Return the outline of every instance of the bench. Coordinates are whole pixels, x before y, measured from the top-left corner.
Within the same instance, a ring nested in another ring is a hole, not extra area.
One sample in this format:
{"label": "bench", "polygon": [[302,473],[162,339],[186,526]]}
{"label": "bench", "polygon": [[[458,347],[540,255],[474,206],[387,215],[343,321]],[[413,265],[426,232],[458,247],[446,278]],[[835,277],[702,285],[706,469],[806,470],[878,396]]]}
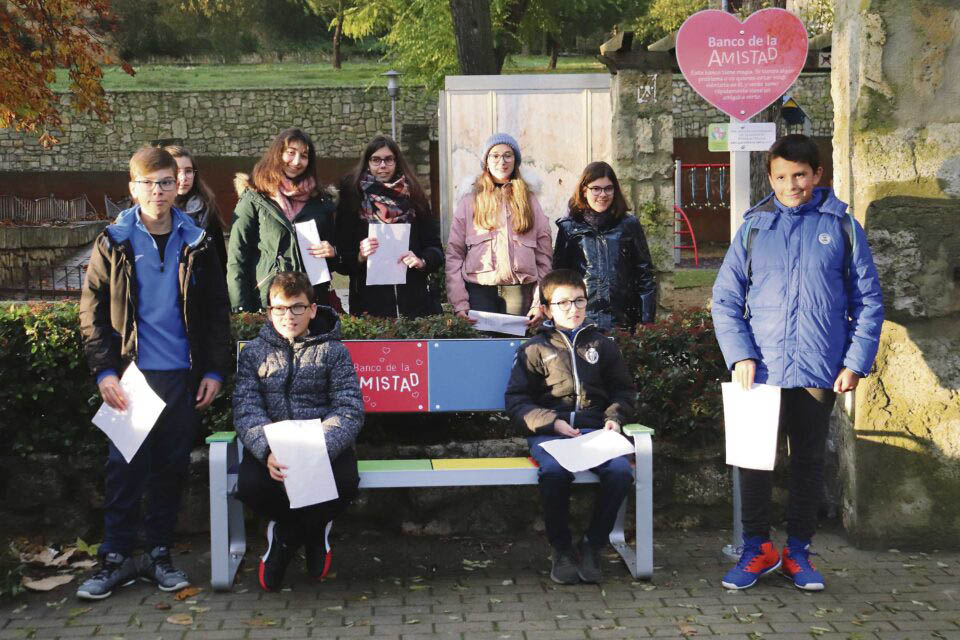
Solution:
{"label": "bench", "polygon": [[[367,413],[482,412],[504,411],[504,394],[515,353],[522,339],[492,339],[380,340],[345,341],[357,371]],[[507,458],[391,460],[358,460],[361,489],[537,484],[537,467],[529,457]],[[211,560],[211,582],[214,590],[229,590],[247,547],[242,503],[235,498],[239,465],[243,452],[234,432],[218,432],[205,439],[209,446]],[[653,569],[652,512],[652,429],[639,425],[624,425],[623,432],[635,440],[636,547],[631,547],[624,537],[627,499],[621,507],[610,540],[634,578],[651,578]],[[589,471],[577,473],[574,483],[597,483],[597,477]]]}

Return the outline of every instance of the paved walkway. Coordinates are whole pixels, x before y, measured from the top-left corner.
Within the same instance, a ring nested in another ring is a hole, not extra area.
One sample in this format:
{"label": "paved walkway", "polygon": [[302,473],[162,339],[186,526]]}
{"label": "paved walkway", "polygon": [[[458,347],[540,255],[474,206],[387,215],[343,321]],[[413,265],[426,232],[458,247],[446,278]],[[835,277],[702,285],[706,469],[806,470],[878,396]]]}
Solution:
{"label": "paved walkway", "polygon": [[[815,594],[800,592],[780,576],[769,576],[747,592],[728,592],[717,585],[728,563],[719,553],[728,533],[657,531],[656,572],[652,582],[634,582],[611,550],[604,584],[560,587],[549,581],[547,554],[542,538],[533,534],[515,541],[473,538],[390,538],[357,530],[335,539],[334,578],[320,584],[309,583],[299,564],[289,570],[289,588],[279,593],[262,593],[256,585],[254,552],[262,551],[262,540],[255,539],[233,593],[212,593],[208,587],[181,602],[143,583],[125,588],[101,603],[85,603],[73,598],[76,582],[46,594],[29,594],[0,607],[0,639],[85,637],[126,639],[343,638],[411,639],[434,637],[468,640],[586,640],[596,638],[734,638],[743,640],[832,639],[960,639],[960,553],[869,552],[852,549],[841,534],[823,533],[817,537],[818,564],[828,579],[827,591]],[[200,579],[207,575],[208,554],[205,539],[195,538],[176,561]]]}

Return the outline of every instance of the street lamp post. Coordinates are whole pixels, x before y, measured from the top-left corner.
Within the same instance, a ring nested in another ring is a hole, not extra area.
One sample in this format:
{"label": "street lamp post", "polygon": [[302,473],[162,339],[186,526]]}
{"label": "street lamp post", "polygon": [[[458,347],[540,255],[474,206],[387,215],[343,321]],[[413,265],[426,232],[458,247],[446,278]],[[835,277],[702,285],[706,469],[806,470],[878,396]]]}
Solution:
{"label": "street lamp post", "polygon": [[391,110],[392,136],[395,141],[397,139],[396,130],[396,99],[399,93],[399,83],[398,79],[401,74],[393,69],[381,74],[387,78],[387,90],[391,100]]}

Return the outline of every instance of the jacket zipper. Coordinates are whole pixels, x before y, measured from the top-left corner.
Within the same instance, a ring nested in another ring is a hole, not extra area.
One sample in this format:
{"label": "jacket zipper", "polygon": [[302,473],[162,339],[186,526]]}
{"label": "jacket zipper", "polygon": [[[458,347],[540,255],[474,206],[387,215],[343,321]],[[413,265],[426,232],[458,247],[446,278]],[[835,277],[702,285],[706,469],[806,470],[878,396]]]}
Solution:
{"label": "jacket zipper", "polygon": [[572,343],[562,331],[558,329],[559,334],[567,344],[570,350],[572,371],[574,379],[575,391],[575,408],[571,415],[571,426],[574,426],[573,421],[575,420],[574,415],[580,408],[580,390],[581,392],[579,377],[577,371],[575,348],[575,343],[580,331],[575,334]]}
{"label": "jacket zipper", "polygon": [[284,389],[284,396],[287,407],[288,415],[288,419],[292,420],[294,419],[290,397],[290,388],[292,384],[293,376],[296,365],[296,353],[293,344],[288,344],[290,352],[290,366],[288,367],[288,371]]}

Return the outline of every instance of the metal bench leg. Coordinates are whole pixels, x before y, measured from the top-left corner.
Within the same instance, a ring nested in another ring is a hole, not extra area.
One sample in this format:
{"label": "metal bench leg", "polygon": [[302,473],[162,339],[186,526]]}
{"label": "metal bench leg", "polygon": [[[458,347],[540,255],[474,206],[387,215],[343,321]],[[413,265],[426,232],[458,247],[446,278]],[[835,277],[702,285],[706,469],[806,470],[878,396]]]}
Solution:
{"label": "metal bench leg", "polygon": [[731,543],[724,546],[722,550],[725,556],[732,559],[738,560],[743,550],[743,538],[742,509],[740,483],[740,469],[735,466],[732,469],[732,492],[733,514],[733,522]]}
{"label": "metal bench leg", "polygon": [[621,556],[632,576],[637,578],[636,561],[636,551],[626,542],[624,528],[627,506],[629,499],[629,494],[624,500],[620,507],[614,527],[610,534],[609,539],[611,544]]}
{"label": "metal bench leg", "polygon": [[632,575],[636,578],[651,579],[653,571],[653,488],[652,439],[649,434],[639,434],[634,437],[636,462],[635,482],[636,498],[635,516],[636,520],[636,572]]}
{"label": "metal bench leg", "polygon": [[232,588],[234,578],[246,548],[243,506],[233,495],[236,486],[237,474],[229,471],[238,467],[239,453],[237,443],[216,442],[210,444],[209,457],[210,518],[211,552],[211,583],[214,590],[220,591]]}

